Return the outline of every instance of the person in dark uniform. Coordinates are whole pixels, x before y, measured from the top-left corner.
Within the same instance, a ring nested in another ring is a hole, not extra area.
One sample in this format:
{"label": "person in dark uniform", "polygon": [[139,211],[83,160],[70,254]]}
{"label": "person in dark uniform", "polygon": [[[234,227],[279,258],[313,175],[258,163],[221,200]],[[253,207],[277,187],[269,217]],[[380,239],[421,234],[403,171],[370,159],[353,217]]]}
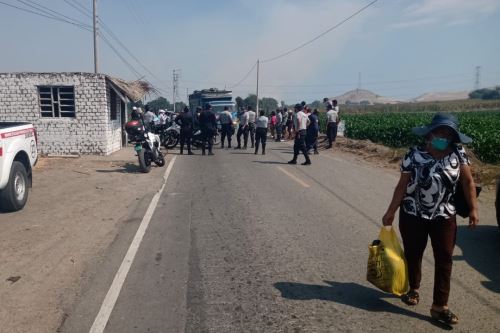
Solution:
{"label": "person in dark uniform", "polygon": [[314,154],[319,154],[318,150],[317,149],[317,143],[319,132],[319,118],[318,116],[319,112],[316,108],[313,113],[311,113],[308,117],[310,122],[308,126],[307,125],[306,136],[306,148],[308,152],[312,149],[314,149]]}
{"label": "person in dark uniform", "polygon": [[239,116],[239,125],[237,135],[237,140],[238,146],[234,149],[242,149],[241,144],[241,136],[243,135],[244,142],[244,146],[243,149],[247,149],[248,136],[249,128],[249,121],[248,110],[243,110],[243,111]]}
{"label": "person in dark uniform", "polygon": [[232,115],[230,114],[228,106],[224,107],[224,111],[220,113],[219,117],[219,121],[221,125],[221,148],[224,148],[224,141],[227,136],[228,148],[231,148],[231,140],[233,133]]}
{"label": "person in dark uniform", "polygon": [[188,107],[186,106],[183,111],[180,115],[176,117],[175,122],[181,127],[180,132],[180,154],[183,155],[184,144],[186,144],[188,151],[188,155],[193,155],[191,148],[191,144],[193,129],[193,117]]}
{"label": "person in dark uniform", "polygon": [[202,137],[202,155],[205,155],[205,148],[208,144],[208,155],[215,155],[212,151],[214,133],[217,128],[216,117],[214,113],[212,112],[210,104],[206,104],[204,110],[200,114],[198,119]]}

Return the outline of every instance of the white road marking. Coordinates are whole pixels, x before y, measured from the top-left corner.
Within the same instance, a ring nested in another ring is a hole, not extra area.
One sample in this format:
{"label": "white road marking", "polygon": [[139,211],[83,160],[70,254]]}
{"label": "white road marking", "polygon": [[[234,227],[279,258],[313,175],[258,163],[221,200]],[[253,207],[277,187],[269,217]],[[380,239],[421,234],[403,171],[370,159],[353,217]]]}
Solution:
{"label": "white road marking", "polygon": [[152,217],[165,186],[169,175],[175,162],[176,157],[174,156],[168,166],[163,178],[164,182],[160,189],[153,198],[144,216],[133,240],[115,276],[111,286],[107,293],[105,298],[89,332],[90,333],[103,333],[121,290],[141,243]]}
{"label": "white road marking", "polygon": [[276,167],[288,176],[304,187],[307,188],[308,188],[311,186],[305,182],[291,173],[281,167]]}

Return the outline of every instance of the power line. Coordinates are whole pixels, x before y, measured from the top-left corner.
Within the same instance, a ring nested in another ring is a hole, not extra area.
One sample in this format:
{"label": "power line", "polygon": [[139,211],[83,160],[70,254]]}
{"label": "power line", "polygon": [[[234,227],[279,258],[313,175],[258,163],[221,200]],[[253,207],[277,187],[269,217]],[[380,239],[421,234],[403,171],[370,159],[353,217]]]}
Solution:
{"label": "power line", "polygon": [[90,26],[86,25],[84,26],[80,24],[76,23],[63,19],[57,17],[53,15],[47,15],[24,8],[0,1],[0,4],[6,5],[6,6],[20,10],[26,12],[43,17],[51,19],[73,25],[84,30],[91,31]]}
{"label": "power line", "polygon": [[234,85],[230,86],[230,89],[234,88],[238,86],[247,79],[250,74],[251,74],[253,70],[257,65],[257,61],[251,68],[247,74],[237,83]]}
{"label": "power line", "polygon": [[[55,15],[66,16],[58,12],[51,10],[49,10],[57,15],[52,14],[48,15],[42,14],[43,13],[47,13],[47,11],[38,12],[23,8],[0,1],[0,3],[13,8],[33,14],[58,21],[66,23],[71,24],[83,30],[90,32],[92,31],[90,25],[79,24],[62,18]],[[107,38],[101,34],[101,37],[105,42],[116,54],[120,58],[133,74],[139,78],[143,77],[127,60],[123,58],[119,52],[114,48]]]}
{"label": "power line", "polygon": [[[105,23],[102,18],[98,19],[106,33],[122,47],[129,56],[133,59],[149,74],[161,84],[166,87],[170,88],[170,86],[166,85],[164,81],[159,78],[135,56],[113,32]],[[87,12],[83,12],[80,8],[79,11],[88,17],[90,17],[89,10],[74,0],[72,1],[77,4]],[[67,3],[73,7],[73,8],[78,9],[67,0],[63,0]]]}
{"label": "power line", "polygon": [[342,21],[334,26],[328,29],[322,33],[310,40],[286,52],[275,57],[260,61],[263,63],[265,63],[273,61],[279,59],[288,55],[310,44],[328,33],[340,26],[354,17],[378,1],[379,0],[374,0],[367,5],[363,7],[359,10]]}
{"label": "power line", "polygon": [[56,16],[56,15],[60,17],[61,18],[66,19],[82,26],[90,26],[85,23],[60,13],[53,10],[34,1],[30,0],[22,1],[24,0],[16,0],[19,2],[25,5],[41,12],[48,15]]}

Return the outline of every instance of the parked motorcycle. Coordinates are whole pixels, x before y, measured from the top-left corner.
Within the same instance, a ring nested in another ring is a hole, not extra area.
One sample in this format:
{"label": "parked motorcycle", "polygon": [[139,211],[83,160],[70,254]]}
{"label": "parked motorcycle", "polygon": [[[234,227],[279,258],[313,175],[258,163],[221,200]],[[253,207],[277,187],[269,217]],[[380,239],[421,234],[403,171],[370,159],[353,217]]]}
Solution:
{"label": "parked motorcycle", "polygon": [[126,123],[125,129],[129,137],[129,143],[135,143],[135,150],[137,154],[141,171],[144,173],[150,172],[152,162],[161,167],[165,165],[165,160],[164,156],[160,150],[160,143],[161,143],[159,135],[152,132],[146,129],[141,120],[133,120]]}
{"label": "parked motorcycle", "polygon": [[169,124],[159,125],[155,126],[155,131],[160,137],[161,144],[167,149],[172,149],[176,147],[179,142],[180,136],[180,126],[175,123],[174,121]]}

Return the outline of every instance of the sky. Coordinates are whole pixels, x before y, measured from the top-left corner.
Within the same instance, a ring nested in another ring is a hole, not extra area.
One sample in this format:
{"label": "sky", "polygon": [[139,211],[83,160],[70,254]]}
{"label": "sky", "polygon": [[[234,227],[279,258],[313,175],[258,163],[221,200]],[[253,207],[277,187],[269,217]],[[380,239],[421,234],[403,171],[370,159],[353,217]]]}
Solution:
{"label": "sky", "polygon": [[[256,93],[256,61],[262,61],[259,67],[259,97],[272,97],[290,104],[304,100],[309,102],[335,96],[359,87],[380,95],[403,100],[416,97],[426,92],[470,90],[474,88],[476,67],[480,66],[480,87],[489,87],[500,84],[500,0],[379,0],[360,13],[310,44],[274,61],[267,61],[309,41],[342,21],[373,0],[161,0],[97,0],[98,16],[106,26],[129,51],[124,50],[116,40],[103,31],[104,36],[129,65],[122,61],[103,40],[99,39],[100,72],[128,80],[146,79],[159,89],[161,95],[172,101],[172,70],[179,71],[179,99],[186,100],[187,92],[211,87],[232,89],[236,97]],[[74,25],[21,11],[6,4],[36,11],[32,6],[40,5],[90,26],[92,19],[75,9],[76,3],[91,10],[93,0],[0,0],[0,72],[94,72],[92,33]]]}

